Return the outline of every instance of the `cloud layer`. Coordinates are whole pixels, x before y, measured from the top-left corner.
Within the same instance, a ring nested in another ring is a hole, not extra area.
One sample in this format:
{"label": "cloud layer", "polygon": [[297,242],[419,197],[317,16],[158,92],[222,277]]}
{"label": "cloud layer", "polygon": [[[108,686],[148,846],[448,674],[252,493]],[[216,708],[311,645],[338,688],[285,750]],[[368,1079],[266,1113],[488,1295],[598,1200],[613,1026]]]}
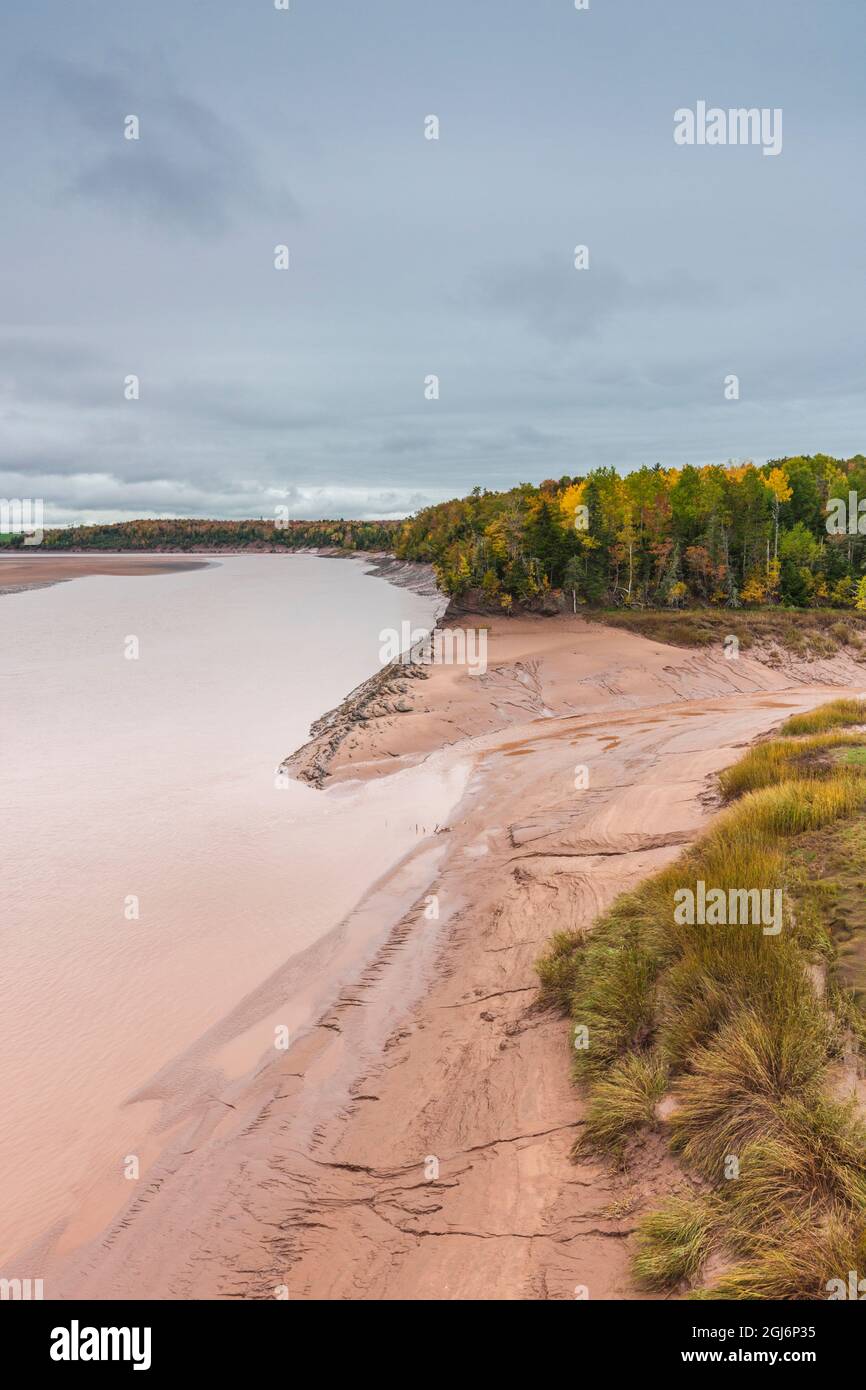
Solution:
{"label": "cloud layer", "polygon": [[[49,25],[34,6],[6,19],[0,107],[10,199],[0,234],[0,496],[43,496],[50,521],[160,515],[264,516],[287,501],[294,515],[397,515],[443,497],[613,463],[620,467],[866,448],[861,159],[864,120],[855,58],[866,35],[862,6],[792,8],[781,0],[703,8],[678,0],[661,7],[630,0],[577,13],[559,0],[481,0],[473,7],[442,0],[426,25],[408,26],[402,0],[363,6],[238,7],[223,0],[192,9],[159,0],[134,10],[98,0],[80,12],[54,5]],[[773,161],[751,148],[680,148],[673,143],[673,111],[698,101],[784,108],[785,150]],[[823,77],[820,109],[803,77],[805,59]],[[723,399],[727,374],[740,376],[740,401]],[[424,140],[424,117],[440,116],[440,140]],[[589,246],[589,269],[574,270],[575,245]],[[274,269],[276,246],[290,247],[290,270]],[[128,115],[139,118],[139,140],[123,138]],[[439,377],[439,399],[425,399],[424,381]],[[138,377],[139,399],[125,399],[124,382]]]}

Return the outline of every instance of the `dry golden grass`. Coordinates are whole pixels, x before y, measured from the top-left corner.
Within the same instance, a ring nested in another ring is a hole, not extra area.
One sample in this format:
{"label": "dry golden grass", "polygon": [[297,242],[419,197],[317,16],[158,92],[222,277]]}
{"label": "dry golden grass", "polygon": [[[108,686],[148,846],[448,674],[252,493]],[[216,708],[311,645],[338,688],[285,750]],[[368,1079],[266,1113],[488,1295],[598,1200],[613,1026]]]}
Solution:
{"label": "dry golden grass", "polygon": [[798,779],[826,777],[833,769],[832,753],[841,748],[855,748],[866,745],[866,735],[836,730],[794,740],[788,737],[757,744],[737,763],[719,774],[719,786],[725,800],[734,800],[746,792],[762,789],[793,777]]}
{"label": "dry golden grass", "polygon": [[644,1217],[639,1224],[633,1268],[636,1280],[642,1288],[658,1291],[668,1288],[685,1278],[690,1278],[697,1273],[709,1252],[719,1217],[719,1204],[711,1200],[678,1197],[670,1199]]}
{"label": "dry golden grass", "polygon": [[798,659],[825,659],[847,647],[851,656],[858,660],[866,634],[866,614],[853,610],[816,609],[794,610],[775,608],[749,611],[711,608],[694,608],[680,611],[662,610],[594,610],[588,607],[581,609],[581,617],[628,630],[652,640],[685,647],[707,647],[721,644],[730,636],[736,637],[743,652],[753,648],[787,654]]}
{"label": "dry golden grass", "polygon": [[655,1107],[664,1094],[667,1081],[667,1071],[659,1058],[650,1053],[646,1054],[636,1052],[627,1054],[614,1063],[592,1089],[583,1133],[575,1146],[575,1154],[591,1150],[604,1150],[615,1155],[619,1155],[630,1132],[653,1123]]}
{"label": "dry golden grass", "polygon": [[779,732],[784,738],[823,732],[835,728],[866,724],[866,700],[854,699],[844,699],[831,702],[813,711],[790,718],[782,726]]}

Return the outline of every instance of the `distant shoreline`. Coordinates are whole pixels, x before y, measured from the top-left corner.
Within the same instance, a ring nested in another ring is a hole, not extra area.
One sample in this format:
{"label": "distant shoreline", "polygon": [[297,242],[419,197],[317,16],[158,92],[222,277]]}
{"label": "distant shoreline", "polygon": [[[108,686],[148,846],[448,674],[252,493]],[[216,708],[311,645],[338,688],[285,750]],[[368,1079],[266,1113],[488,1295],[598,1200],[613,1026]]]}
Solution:
{"label": "distant shoreline", "polygon": [[[124,553],[116,556],[103,555],[100,560],[88,557],[84,560],[78,555],[59,556],[54,554],[23,555],[16,551],[13,556],[0,553],[0,595],[4,595],[48,587],[82,577],[97,575],[115,575],[119,577],[159,575],[208,567],[205,560],[165,560],[157,555],[142,556],[134,560]],[[33,572],[34,566],[39,568],[38,578]],[[70,564],[73,572],[67,571]]]}
{"label": "distant shoreline", "polygon": [[[298,548],[250,546],[214,548],[198,551],[184,551],[169,548],[157,551],[109,551],[100,549],[57,551],[0,550],[0,596],[37,589],[90,576],[146,577],[206,568],[218,558],[239,557],[252,554],[277,554],[290,557],[300,555],[363,561],[369,574],[427,597],[435,597],[439,592],[431,566],[420,562],[400,560],[388,552],[343,550],[335,548]],[[38,576],[32,571],[39,566]]]}

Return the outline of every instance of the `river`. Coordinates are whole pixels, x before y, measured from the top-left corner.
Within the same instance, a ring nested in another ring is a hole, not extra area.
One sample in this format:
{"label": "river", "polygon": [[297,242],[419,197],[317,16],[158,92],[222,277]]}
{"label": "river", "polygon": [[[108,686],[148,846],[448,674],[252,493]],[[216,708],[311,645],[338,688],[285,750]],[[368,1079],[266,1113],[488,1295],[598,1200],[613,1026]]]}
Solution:
{"label": "river", "polygon": [[[280,760],[305,740],[310,723],[378,668],[381,630],[432,624],[435,602],[365,573],[361,563],[308,556],[225,556],[206,568],[149,577],[91,577],[0,597],[0,842],[4,854],[0,887],[0,1054],[3,1060],[0,1100],[0,1274],[15,1251],[77,1247],[122,1207],[175,1126],[228,1078],[261,1064],[279,1022],[294,1036],[310,1024],[329,987],[326,952],[317,963],[315,948],[389,869],[431,835],[463,790],[462,773],[417,767],[382,782],[350,784],[324,793],[274,777]],[[292,981],[268,1007],[252,1007],[258,989],[277,971]]]}

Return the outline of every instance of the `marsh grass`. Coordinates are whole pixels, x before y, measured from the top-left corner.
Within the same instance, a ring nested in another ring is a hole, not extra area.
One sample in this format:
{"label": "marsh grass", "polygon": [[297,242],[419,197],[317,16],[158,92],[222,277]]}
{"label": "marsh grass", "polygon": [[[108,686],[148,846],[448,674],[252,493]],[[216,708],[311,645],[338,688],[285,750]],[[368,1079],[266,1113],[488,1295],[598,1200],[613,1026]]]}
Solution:
{"label": "marsh grass", "polygon": [[[744,773],[728,783],[737,799],[682,858],[616,901],[590,933],[576,937],[560,935],[539,967],[545,994],[566,1007],[588,1046],[574,1049],[575,1075],[587,1089],[586,1123],[577,1149],[621,1157],[628,1138],[663,1123],[675,1153],[712,1191],[708,1202],[664,1206],[641,1222],[634,1270],[639,1283],[656,1289],[696,1276],[714,1237],[737,1261],[711,1288],[718,1297],[819,1297],[826,1281],[856,1266],[839,1262],[866,1229],[866,1132],[854,1112],[828,1098],[828,1069],[852,1035],[850,1006],[833,986],[817,991],[808,967],[832,958],[835,950],[817,897],[794,915],[789,906],[796,875],[794,848],[863,813],[866,782],[859,767],[833,762],[838,749],[866,741],[826,732],[841,715],[831,713],[823,732],[798,744],[762,745],[743,758]],[[718,888],[785,888],[786,917],[780,934],[766,934],[760,925],[684,926],[674,919],[674,892],[699,880]],[[836,702],[846,720],[866,721],[860,702]],[[663,1122],[656,1119],[658,1100],[667,1092],[673,1105]],[[740,1167],[734,1180],[727,1171],[732,1156]],[[817,776],[815,759],[826,760]]]}
{"label": "marsh grass", "polygon": [[537,968],[541,983],[542,996],[545,1002],[556,1003],[566,1009],[569,1005],[575,982],[577,953],[580,948],[582,939],[579,933],[568,931],[560,931],[553,935],[544,958],[539,962]]}
{"label": "marsh grass", "polygon": [[826,778],[833,771],[836,754],[842,761],[857,764],[866,761],[866,735],[835,730],[793,740],[787,737],[757,744],[737,763],[719,774],[719,785],[723,798],[728,802],[750,792],[790,779]]}
{"label": "marsh grass", "polygon": [[828,703],[813,711],[792,717],[781,726],[779,733],[781,737],[794,737],[822,732],[832,729],[866,723],[866,700],[854,699],[843,699]]}
{"label": "marsh grass", "polygon": [[696,1274],[709,1253],[720,1216],[719,1203],[713,1200],[671,1198],[641,1220],[638,1228],[633,1268],[636,1280],[642,1288],[660,1291]]}
{"label": "marsh grass", "polygon": [[598,1080],[590,1095],[584,1131],[573,1148],[576,1156],[589,1151],[604,1151],[619,1157],[630,1133],[638,1128],[653,1125],[655,1108],[664,1094],[667,1082],[667,1070],[660,1058],[651,1053],[628,1053],[613,1064],[605,1075]]}
{"label": "marsh grass", "polygon": [[788,654],[796,659],[821,659],[833,656],[846,647],[858,661],[866,633],[866,614],[850,610],[789,610],[777,608],[758,610],[695,608],[683,610],[641,610],[635,609],[595,610],[587,607],[580,610],[582,618],[631,631],[648,639],[684,647],[721,646],[729,636],[735,636],[743,652],[753,647]]}
{"label": "marsh grass", "polygon": [[848,1270],[862,1268],[862,1254],[858,1259],[859,1243],[851,1222],[851,1212],[845,1208],[831,1208],[827,1211],[798,1213],[771,1230],[740,1235],[741,1242],[748,1250],[747,1257],[722,1274],[704,1296],[724,1300],[826,1300],[828,1280],[846,1277]]}

